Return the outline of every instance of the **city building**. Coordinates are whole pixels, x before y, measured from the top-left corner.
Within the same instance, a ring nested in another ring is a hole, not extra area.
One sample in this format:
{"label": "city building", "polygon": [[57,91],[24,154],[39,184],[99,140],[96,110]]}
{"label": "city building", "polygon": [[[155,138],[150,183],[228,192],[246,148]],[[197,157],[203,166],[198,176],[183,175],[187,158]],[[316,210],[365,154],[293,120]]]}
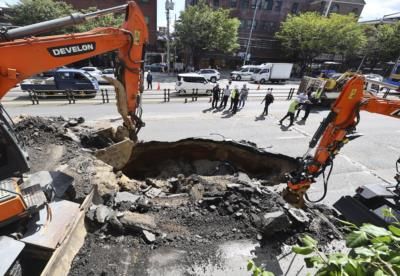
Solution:
{"label": "city building", "polygon": [[[149,43],[148,50],[156,50],[157,34],[157,0],[136,0],[136,2],[140,7],[144,15],[148,25],[149,35]],[[78,0],[63,0],[63,1],[72,5],[76,9],[86,9],[90,7],[95,7],[99,9],[103,9],[125,4],[129,1],[125,0],[84,0],[86,1]]]}
{"label": "city building", "polygon": [[[249,62],[253,63],[268,62],[277,62],[288,61],[281,49],[279,42],[274,38],[275,33],[279,30],[281,22],[285,20],[288,14],[296,14],[307,11],[316,11],[324,14],[331,1],[330,12],[334,12],[342,14],[354,13],[359,17],[365,4],[364,0],[281,0],[206,0],[210,6],[217,8],[221,7],[231,9],[232,16],[237,17],[241,23],[239,30],[239,38],[240,50],[228,59],[224,56],[216,53],[209,53],[208,60],[203,60],[202,66],[209,64],[212,65],[227,66],[238,65],[242,63],[244,59],[249,40],[250,31],[253,23],[253,30],[249,46]],[[198,4],[198,0],[185,0],[185,6]],[[257,2],[259,7],[256,8]]]}

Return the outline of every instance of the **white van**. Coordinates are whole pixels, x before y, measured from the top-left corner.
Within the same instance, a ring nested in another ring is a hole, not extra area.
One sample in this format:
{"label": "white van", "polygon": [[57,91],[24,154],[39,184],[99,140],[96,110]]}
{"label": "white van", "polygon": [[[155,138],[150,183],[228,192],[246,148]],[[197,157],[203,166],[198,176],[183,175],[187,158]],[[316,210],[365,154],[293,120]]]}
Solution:
{"label": "white van", "polygon": [[230,76],[232,80],[240,81],[241,80],[248,80],[248,81],[252,79],[252,75],[258,70],[260,69],[260,66],[254,65],[245,65],[247,66],[242,66],[240,70],[238,71],[234,71],[230,73]]}
{"label": "white van", "polygon": [[212,91],[212,90],[216,84],[211,82],[208,82],[204,76],[196,73],[185,73],[181,74],[178,74],[175,89],[180,95],[188,94],[192,94],[193,92],[197,90],[199,95],[200,94],[204,94],[211,95]]}

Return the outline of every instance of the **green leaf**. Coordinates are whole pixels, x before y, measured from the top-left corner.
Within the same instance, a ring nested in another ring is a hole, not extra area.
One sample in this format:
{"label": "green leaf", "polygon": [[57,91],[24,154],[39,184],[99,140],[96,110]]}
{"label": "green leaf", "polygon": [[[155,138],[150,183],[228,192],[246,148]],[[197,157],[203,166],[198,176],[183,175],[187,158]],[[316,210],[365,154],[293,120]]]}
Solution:
{"label": "green leaf", "polygon": [[324,264],[324,263],[323,259],[319,256],[314,256],[310,257],[304,258],[305,264],[306,262],[306,267],[308,268],[312,268],[322,264]]}
{"label": "green leaf", "polygon": [[400,265],[400,256],[396,256],[394,257],[387,261],[392,264]]}
{"label": "green leaf", "polygon": [[354,231],[347,235],[346,240],[346,245],[351,248],[353,248],[368,244],[368,240],[369,242],[367,235],[364,231]]}
{"label": "green leaf", "polygon": [[366,257],[370,257],[375,256],[375,253],[371,250],[365,247],[357,247],[359,248],[355,248],[354,251],[357,255],[360,255]]}
{"label": "green leaf", "polygon": [[334,253],[330,255],[329,254],[328,261],[329,263],[334,264],[340,266],[341,266],[345,265],[348,261],[348,257],[345,255],[341,253]]}
{"label": "green leaf", "polygon": [[307,247],[293,246],[292,249],[293,252],[297,254],[306,255],[310,254],[311,253],[315,251],[314,247]]}
{"label": "green leaf", "polygon": [[309,247],[314,247],[319,243],[316,240],[311,237],[307,235],[305,235],[301,238],[301,242],[302,242],[304,246]]}
{"label": "green leaf", "polygon": [[392,241],[392,236],[382,236],[380,237],[376,237],[371,240],[371,241],[373,244],[380,243],[390,244]]}
{"label": "green leaf", "polygon": [[400,237],[400,228],[397,227],[393,225],[389,225],[388,228],[395,236]]}
{"label": "green leaf", "polygon": [[385,276],[386,274],[381,270],[379,269],[375,271],[373,275],[376,276]]}
{"label": "green leaf", "polygon": [[386,218],[396,218],[393,213],[392,210],[392,208],[383,208],[383,216]]}
{"label": "green leaf", "polygon": [[251,271],[254,265],[254,262],[251,260],[249,260],[247,264],[247,271]]}
{"label": "green leaf", "polygon": [[355,260],[351,259],[349,259],[347,264],[345,264],[344,269],[345,272],[350,275],[357,275],[357,270],[359,265]]}
{"label": "green leaf", "polygon": [[391,233],[387,230],[385,228],[374,226],[376,225],[369,224],[365,224],[360,227],[360,230],[366,232],[366,233],[371,235],[375,237],[386,236],[391,235]]}
{"label": "green leaf", "polygon": [[373,248],[376,253],[380,255],[389,255],[389,253],[390,249],[389,249],[388,245],[384,244],[374,244],[372,248]]}

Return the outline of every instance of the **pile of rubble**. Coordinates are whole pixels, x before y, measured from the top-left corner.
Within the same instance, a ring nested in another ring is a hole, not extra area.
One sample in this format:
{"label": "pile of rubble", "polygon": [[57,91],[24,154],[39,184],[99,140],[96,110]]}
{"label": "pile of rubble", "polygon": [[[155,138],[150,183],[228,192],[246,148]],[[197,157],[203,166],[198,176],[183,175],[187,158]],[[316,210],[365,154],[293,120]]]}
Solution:
{"label": "pile of rubble", "polygon": [[335,215],[331,209],[321,205],[311,205],[305,210],[293,209],[269,186],[283,182],[285,173],[291,171],[296,166],[295,159],[281,155],[275,155],[261,151],[251,144],[188,139],[172,143],[158,142],[139,143],[133,152],[130,163],[120,171],[114,171],[112,167],[95,158],[92,154],[95,150],[110,145],[112,141],[90,134],[90,130],[82,125],[83,119],[74,119],[27,117],[17,123],[17,128],[30,156],[33,172],[44,170],[59,170],[74,178],[72,197],[77,202],[82,201],[95,185],[96,191],[92,205],[86,214],[87,234],[84,244],[74,260],[69,275],[148,275],[149,257],[154,251],[171,248],[187,252],[180,257],[191,270],[193,265],[201,261],[218,263],[220,259],[218,247],[222,242],[248,240],[263,244],[273,245],[278,256],[282,246],[296,244],[300,235],[307,233],[319,240],[322,246],[342,237],[332,222]]}
{"label": "pile of rubble", "polygon": [[[87,214],[91,234],[87,238],[85,244],[76,258],[72,267],[71,275],[94,272],[94,274],[118,274],[122,272],[106,265],[104,256],[113,259],[112,255],[120,255],[122,249],[131,247],[138,249],[137,258],[144,262],[150,251],[162,248],[176,248],[191,253],[184,256],[184,263],[191,264],[207,256],[209,262],[218,260],[218,244],[228,241],[252,240],[276,245],[277,255],[283,243],[289,245],[296,243],[300,234],[309,233],[325,244],[334,239],[341,239],[341,234],[331,222],[332,211],[323,206],[314,206],[305,211],[292,208],[276,193],[261,184],[259,180],[251,179],[244,173],[240,172],[236,175],[212,176],[191,175],[187,177],[180,174],[176,178],[162,179],[147,178],[143,181],[127,180],[120,182],[121,190],[97,205],[93,205]],[[141,266],[137,263],[131,263],[132,273],[138,273]]]}

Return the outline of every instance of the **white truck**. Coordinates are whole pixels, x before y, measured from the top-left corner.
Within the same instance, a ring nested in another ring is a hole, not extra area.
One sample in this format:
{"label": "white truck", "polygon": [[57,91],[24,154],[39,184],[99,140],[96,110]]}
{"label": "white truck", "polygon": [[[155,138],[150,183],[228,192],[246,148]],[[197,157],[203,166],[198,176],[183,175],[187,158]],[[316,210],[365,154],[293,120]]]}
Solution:
{"label": "white truck", "polygon": [[259,83],[263,84],[269,81],[273,83],[277,83],[284,82],[290,78],[291,72],[293,67],[293,63],[263,63],[265,64],[261,64],[260,69],[252,75],[252,78],[255,83]]}

